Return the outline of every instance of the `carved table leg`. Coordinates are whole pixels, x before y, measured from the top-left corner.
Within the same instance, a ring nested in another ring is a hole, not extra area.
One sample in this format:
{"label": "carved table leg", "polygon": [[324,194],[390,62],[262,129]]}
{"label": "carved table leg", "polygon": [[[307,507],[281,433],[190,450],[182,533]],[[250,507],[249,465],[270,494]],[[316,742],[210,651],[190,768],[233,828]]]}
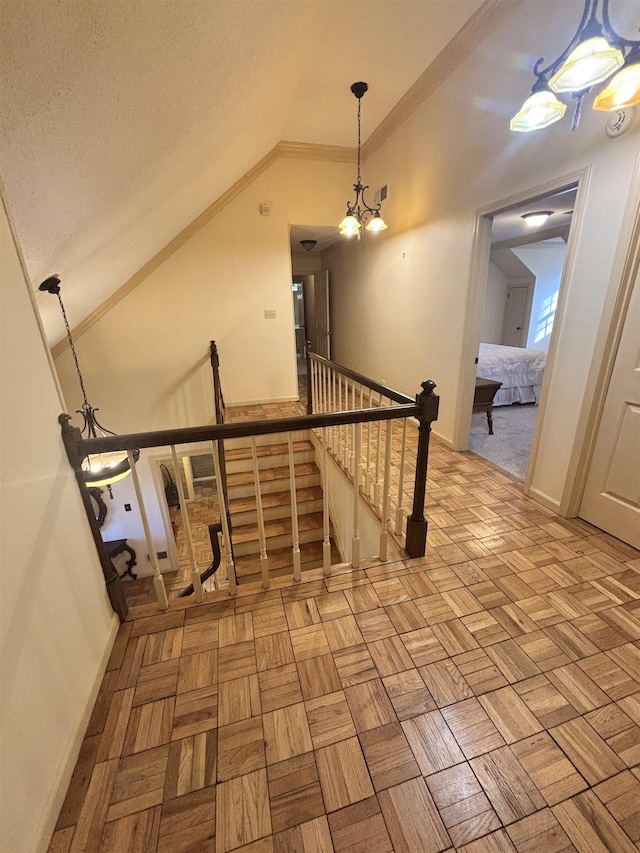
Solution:
{"label": "carved table leg", "polygon": [[487,411],[487,416],[489,432],[489,435],[493,435],[493,429],[492,410],[492,406],[490,405]]}
{"label": "carved table leg", "polygon": [[133,567],[137,565],[137,556],[135,550],[128,545],[123,545],[123,551],[127,551],[130,555],[130,559],[127,561],[125,570],[122,574],[121,577],[128,575],[133,579],[137,579],[137,574],[132,571]]}

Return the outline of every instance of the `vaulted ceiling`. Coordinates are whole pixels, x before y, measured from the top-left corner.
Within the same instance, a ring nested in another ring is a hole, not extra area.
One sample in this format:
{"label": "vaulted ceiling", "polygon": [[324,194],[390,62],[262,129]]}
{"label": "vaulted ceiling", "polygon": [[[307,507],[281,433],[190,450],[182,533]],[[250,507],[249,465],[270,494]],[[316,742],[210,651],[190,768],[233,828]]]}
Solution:
{"label": "vaulted ceiling", "polygon": [[[481,0],[164,0],[3,0],[0,10],[2,96],[0,100],[0,174],[5,198],[33,286],[55,271],[63,277],[65,300],[73,325],[88,315],[281,140],[349,146],[355,145],[354,102],[348,87],[357,79],[367,80],[370,90],[363,113],[363,139],[373,131],[465,23],[483,5]],[[51,341],[59,338],[61,328],[45,298],[41,309]]]}

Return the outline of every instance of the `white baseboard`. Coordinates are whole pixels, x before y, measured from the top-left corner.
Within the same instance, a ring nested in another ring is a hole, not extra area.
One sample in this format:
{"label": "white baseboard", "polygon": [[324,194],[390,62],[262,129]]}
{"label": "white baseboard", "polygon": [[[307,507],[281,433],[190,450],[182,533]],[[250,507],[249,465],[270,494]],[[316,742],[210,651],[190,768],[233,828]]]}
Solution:
{"label": "white baseboard", "polygon": [[533,487],[529,487],[526,491],[526,495],[559,515],[562,515],[560,505],[560,501]]}
{"label": "white baseboard", "polygon": [[110,631],[101,660],[83,708],[67,750],[66,756],[60,767],[47,804],[44,808],[40,822],[40,827],[35,836],[37,842],[33,853],[46,853],[75,768],[78,757],[98,694],[105,673],[120,624],[117,616],[114,612]]}

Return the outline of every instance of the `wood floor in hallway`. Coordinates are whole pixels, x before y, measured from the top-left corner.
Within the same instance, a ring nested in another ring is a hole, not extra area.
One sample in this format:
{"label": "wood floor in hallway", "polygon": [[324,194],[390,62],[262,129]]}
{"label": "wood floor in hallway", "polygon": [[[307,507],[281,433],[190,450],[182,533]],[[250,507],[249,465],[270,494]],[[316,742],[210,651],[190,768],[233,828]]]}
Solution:
{"label": "wood floor in hallway", "polygon": [[49,853],[377,853],[500,852],[537,853],[631,853],[640,849],[640,553],[586,524],[559,518],[526,497],[517,481],[472,454],[454,453],[433,442],[428,493],[429,540],[427,558],[336,570],[328,579],[315,570],[296,585],[280,580],[267,592],[244,588],[234,600],[221,591],[205,604],[137,618],[121,626]]}

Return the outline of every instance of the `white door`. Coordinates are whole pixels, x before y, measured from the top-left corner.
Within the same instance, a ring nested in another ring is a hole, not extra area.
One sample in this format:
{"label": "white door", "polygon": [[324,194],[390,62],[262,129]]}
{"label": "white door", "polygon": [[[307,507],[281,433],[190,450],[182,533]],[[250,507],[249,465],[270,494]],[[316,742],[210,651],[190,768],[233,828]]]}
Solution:
{"label": "white door", "polygon": [[580,517],[636,548],[640,548],[640,275],[636,256],[635,281],[616,356],[582,502],[579,513]]}
{"label": "white door", "polygon": [[529,286],[523,285],[509,287],[505,312],[502,340],[503,345],[518,347],[526,346],[528,328],[527,317],[527,312],[529,304]]}
{"label": "white door", "polygon": [[330,338],[331,334],[330,325],[329,294],[329,275],[328,271],[323,271],[314,275],[315,281],[315,317],[317,354],[328,359],[331,359],[331,351]]}

